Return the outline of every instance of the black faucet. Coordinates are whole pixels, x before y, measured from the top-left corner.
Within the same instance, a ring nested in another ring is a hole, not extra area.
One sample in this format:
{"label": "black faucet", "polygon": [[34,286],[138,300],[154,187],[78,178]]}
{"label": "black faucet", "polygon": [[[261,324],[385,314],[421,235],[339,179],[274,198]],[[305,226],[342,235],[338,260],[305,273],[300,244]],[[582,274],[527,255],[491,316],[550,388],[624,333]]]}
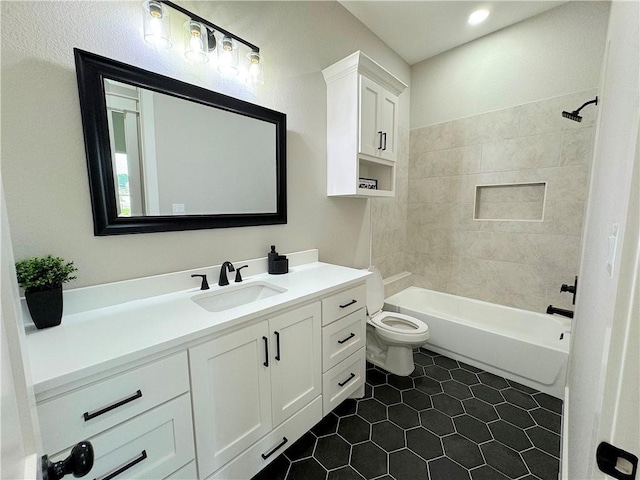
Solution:
{"label": "black faucet", "polygon": [[574,316],[574,312],[570,310],[554,307],[550,304],[547,308],[546,313],[549,314],[558,314],[569,318],[573,318]]}
{"label": "black faucet", "polygon": [[200,290],[207,290],[210,288],[207,281],[207,276],[203,274],[195,274],[191,275],[192,278],[197,277],[201,277],[202,279]]}
{"label": "black faucet", "polygon": [[236,270],[235,282],[238,283],[243,281],[241,274],[241,269],[246,268],[249,266],[247,265],[243,265],[245,266],[237,267]]}
{"label": "black faucet", "polygon": [[229,285],[229,283],[227,275],[227,267],[229,272],[231,272],[235,271],[235,269],[232,263],[228,261],[225,261],[222,265],[221,267],[218,285],[220,286],[224,286]]}

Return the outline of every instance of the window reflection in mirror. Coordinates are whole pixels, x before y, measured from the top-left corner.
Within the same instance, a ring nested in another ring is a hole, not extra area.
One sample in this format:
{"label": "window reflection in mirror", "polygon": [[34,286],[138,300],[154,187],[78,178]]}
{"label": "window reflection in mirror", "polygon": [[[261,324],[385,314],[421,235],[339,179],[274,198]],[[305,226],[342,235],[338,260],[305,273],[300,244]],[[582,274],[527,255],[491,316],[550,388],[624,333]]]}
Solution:
{"label": "window reflection in mirror", "polygon": [[119,217],[243,213],[272,213],[277,211],[276,198],[276,165],[275,124],[217,109],[109,79],[104,79],[110,144],[113,157],[114,186],[117,193],[117,211]]}

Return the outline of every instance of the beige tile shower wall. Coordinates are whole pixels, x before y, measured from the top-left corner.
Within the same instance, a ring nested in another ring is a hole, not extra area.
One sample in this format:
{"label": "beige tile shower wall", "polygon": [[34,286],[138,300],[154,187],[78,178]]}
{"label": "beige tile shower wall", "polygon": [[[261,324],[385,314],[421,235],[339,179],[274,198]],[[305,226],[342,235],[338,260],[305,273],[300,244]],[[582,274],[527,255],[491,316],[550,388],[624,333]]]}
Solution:
{"label": "beige tile shower wall", "polygon": [[[400,149],[396,167],[396,196],[391,198],[381,197],[371,199],[372,232],[371,255],[371,263],[379,268],[383,278],[391,277],[405,271],[405,262],[407,223],[408,181],[409,171],[409,133],[408,129],[399,128]],[[394,284],[386,288],[388,296]]]}
{"label": "beige tile shower wall", "polygon": [[[585,108],[582,124],[561,117],[562,110],[571,111],[596,95],[596,90],[589,90],[410,131],[410,142],[405,269],[413,273],[413,285],[543,313],[548,304],[572,309],[570,294],[558,292],[562,283],[572,284],[578,270],[582,225],[586,200],[596,108]],[[547,182],[543,221],[497,221],[473,220],[475,185],[525,183]]]}

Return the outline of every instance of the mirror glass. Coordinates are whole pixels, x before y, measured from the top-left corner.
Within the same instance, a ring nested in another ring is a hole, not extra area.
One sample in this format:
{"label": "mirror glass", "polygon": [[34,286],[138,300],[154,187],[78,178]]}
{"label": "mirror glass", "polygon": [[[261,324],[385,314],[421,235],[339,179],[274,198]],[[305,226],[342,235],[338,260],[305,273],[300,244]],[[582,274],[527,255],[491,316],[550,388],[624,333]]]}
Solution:
{"label": "mirror glass", "polygon": [[286,223],[286,116],[281,113],[157,74],[76,49],[76,65],[94,218],[94,234],[104,235]]}
{"label": "mirror glass", "polygon": [[118,216],[191,215],[276,212],[276,165],[275,124],[203,105],[105,78],[104,82],[115,189],[117,193]]}

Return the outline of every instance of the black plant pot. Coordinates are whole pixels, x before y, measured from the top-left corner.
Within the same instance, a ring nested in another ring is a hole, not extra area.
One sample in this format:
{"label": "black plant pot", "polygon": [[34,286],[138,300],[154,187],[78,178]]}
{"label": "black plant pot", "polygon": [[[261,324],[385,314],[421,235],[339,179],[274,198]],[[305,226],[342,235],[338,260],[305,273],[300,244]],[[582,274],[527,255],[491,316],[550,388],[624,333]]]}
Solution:
{"label": "black plant pot", "polygon": [[52,289],[40,291],[33,291],[29,290],[25,291],[25,297],[32,320],[38,329],[42,329],[60,325],[63,311],[63,304],[62,285]]}

